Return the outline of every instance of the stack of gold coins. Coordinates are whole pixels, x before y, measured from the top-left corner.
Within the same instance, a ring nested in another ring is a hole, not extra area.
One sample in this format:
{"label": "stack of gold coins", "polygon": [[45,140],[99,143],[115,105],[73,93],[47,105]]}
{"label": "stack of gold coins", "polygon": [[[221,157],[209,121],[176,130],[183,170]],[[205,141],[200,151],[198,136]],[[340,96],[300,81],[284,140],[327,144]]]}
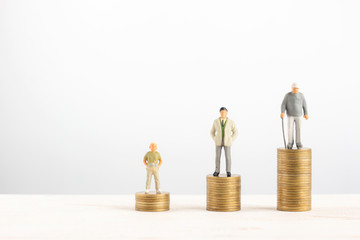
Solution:
{"label": "stack of gold coins", "polygon": [[278,148],[277,151],[278,164],[277,169],[278,173],[277,182],[278,185],[277,190],[277,209],[283,211],[307,211],[311,210],[311,149],[290,149]]}
{"label": "stack of gold coins", "polygon": [[136,199],[135,210],[140,211],[157,212],[162,211],[166,211],[170,209],[170,194],[167,192],[155,193],[157,192],[151,192],[147,193],[143,192],[138,192],[134,195]]}
{"label": "stack of gold coins", "polygon": [[221,174],[216,177],[212,175],[207,175],[207,210],[212,211],[221,211],[225,212],[230,211],[238,211],[241,209],[240,198],[241,180],[240,175],[234,174],[230,176],[232,177],[227,177],[226,174]]}

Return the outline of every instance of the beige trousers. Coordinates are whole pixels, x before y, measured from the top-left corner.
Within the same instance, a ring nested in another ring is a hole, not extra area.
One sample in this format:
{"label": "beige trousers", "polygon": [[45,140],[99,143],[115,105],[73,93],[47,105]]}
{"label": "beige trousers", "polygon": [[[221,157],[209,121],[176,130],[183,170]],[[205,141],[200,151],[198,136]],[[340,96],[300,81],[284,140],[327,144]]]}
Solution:
{"label": "beige trousers", "polygon": [[150,189],[151,181],[152,176],[154,176],[156,190],[158,190],[160,189],[160,185],[159,172],[158,174],[159,169],[158,165],[154,166],[148,166],[146,167],[147,173],[146,189]]}

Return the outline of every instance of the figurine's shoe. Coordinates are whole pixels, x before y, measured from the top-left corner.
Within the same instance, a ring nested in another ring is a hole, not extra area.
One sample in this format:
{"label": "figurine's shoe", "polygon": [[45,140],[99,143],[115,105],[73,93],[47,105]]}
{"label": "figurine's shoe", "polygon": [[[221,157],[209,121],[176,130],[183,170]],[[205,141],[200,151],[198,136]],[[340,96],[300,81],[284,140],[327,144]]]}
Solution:
{"label": "figurine's shoe", "polygon": [[213,176],[218,176],[219,174],[220,173],[215,171],[213,174]]}
{"label": "figurine's shoe", "polygon": [[159,189],[157,190],[156,191],[157,194],[161,194],[161,190]]}
{"label": "figurine's shoe", "polygon": [[146,189],[145,192],[145,194],[149,194],[149,189]]}
{"label": "figurine's shoe", "polygon": [[227,177],[231,177],[231,172],[227,172]]}
{"label": "figurine's shoe", "polygon": [[293,148],[293,144],[287,144],[287,149],[292,149]]}
{"label": "figurine's shoe", "polygon": [[300,143],[295,144],[297,145],[297,149],[302,149],[303,147],[304,146]]}

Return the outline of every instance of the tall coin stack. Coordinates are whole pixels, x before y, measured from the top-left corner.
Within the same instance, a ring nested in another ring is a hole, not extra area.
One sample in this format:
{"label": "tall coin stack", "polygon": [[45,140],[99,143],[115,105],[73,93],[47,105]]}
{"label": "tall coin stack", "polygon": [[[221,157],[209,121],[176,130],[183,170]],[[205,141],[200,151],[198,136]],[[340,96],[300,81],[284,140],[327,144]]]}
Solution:
{"label": "tall coin stack", "polygon": [[230,211],[239,211],[241,208],[240,198],[241,184],[241,180],[240,175],[234,174],[230,176],[232,177],[227,177],[226,174],[221,174],[215,178],[213,175],[207,175],[207,210],[212,211],[221,211],[225,212]]}
{"label": "tall coin stack", "polygon": [[162,192],[158,194],[154,192],[147,193],[143,192],[137,192],[135,195],[136,201],[135,210],[139,211],[158,212],[162,211],[166,211],[170,209],[170,194],[167,192]]}
{"label": "tall coin stack", "polygon": [[311,149],[291,149],[277,148],[277,157],[278,161],[277,170],[278,175],[277,178],[277,209],[281,211],[307,211],[311,210]]}

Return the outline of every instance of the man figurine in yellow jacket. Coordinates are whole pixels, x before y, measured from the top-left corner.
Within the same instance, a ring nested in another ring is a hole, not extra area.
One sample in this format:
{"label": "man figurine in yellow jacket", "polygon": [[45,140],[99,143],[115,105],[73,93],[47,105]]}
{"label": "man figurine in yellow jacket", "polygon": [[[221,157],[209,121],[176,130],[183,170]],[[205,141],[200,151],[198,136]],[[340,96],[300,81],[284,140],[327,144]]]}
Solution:
{"label": "man figurine in yellow jacket", "polygon": [[157,144],[152,142],[149,147],[151,151],[147,152],[144,157],[143,161],[146,167],[147,172],[146,189],[145,193],[148,194],[150,190],[151,180],[152,176],[154,176],[156,191],[157,194],[160,194],[161,192],[160,188],[159,169],[162,163],[162,160],[159,152],[155,151],[157,150]]}
{"label": "man figurine in yellow jacket", "polygon": [[220,171],[220,165],[221,151],[223,147],[225,151],[226,165],[227,178],[231,176],[231,146],[238,134],[238,131],[235,124],[232,120],[227,117],[228,110],[224,107],[220,107],[220,117],[214,120],[214,122],[210,133],[214,141],[216,146],[215,169],[213,176],[218,176]]}

